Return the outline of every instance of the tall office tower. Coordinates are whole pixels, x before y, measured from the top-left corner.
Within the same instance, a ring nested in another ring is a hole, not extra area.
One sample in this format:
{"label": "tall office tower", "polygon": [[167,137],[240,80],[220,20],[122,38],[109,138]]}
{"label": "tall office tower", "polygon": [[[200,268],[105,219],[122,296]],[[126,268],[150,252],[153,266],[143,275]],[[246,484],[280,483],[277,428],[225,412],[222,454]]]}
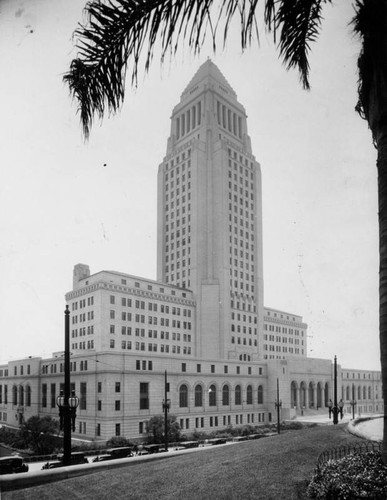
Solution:
{"label": "tall office tower", "polygon": [[208,59],[199,69],[181,96],[179,104],[174,108],[171,119],[171,131],[164,160],[158,170],[158,280],[192,290],[197,302],[197,331],[195,356],[206,359],[235,359],[249,361],[262,357],[263,290],[261,181],[260,167],[252,154],[244,107],[237,101],[237,95],[216,66]]}

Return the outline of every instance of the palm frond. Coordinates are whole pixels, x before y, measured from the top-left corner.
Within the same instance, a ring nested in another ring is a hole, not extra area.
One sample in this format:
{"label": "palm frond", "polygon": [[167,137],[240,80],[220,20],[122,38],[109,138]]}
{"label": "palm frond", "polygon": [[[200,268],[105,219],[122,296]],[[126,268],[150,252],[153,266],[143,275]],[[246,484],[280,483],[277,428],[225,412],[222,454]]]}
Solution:
{"label": "palm frond", "polygon": [[[274,27],[275,31],[280,31],[279,47],[280,51],[280,55],[283,59],[287,69],[295,67],[299,68],[301,82],[304,88],[309,89],[309,67],[308,54],[310,50],[310,44],[317,39],[322,20],[322,4],[332,1],[330,0],[280,0],[278,9],[275,14],[274,23]],[[273,14],[272,9],[267,15],[271,26],[273,23],[272,18]]]}
{"label": "palm frond", "polygon": [[[64,80],[77,103],[84,134],[87,139],[95,117],[102,119],[106,113],[116,113],[124,101],[126,75],[129,67],[131,74],[131,84],[136,87],[140,60],[144,62],[144,70],[148,70],[152,60],[156,43],[160,42],[162,62],[168,52],[175,55],[182,39],[186,39],[191,50],[198,53],[207,35],[211,37],[214,52],[217,34],[222,28],[224,44],[236,15],[239,20],[242,51],[251,43],[254,37],[259,41],[259,35],[256,17],[258,0],[174,0],[91,0],[86,4],[87,24],[79,26],[75,33],[77,53]],[[311,42],[317,38],[321,20],[321,5],[332,0],[265,0],[263,20],[276,41],[276,34],[280,33],[278,44],[281,56],[289,68],[298,67],[304,87],[309,88],[308,75],[309,71],[308,56]]]}
{"label": "palm frond", "polygon": [[107,111],[114,114],[121,106],[125,95],[125,81],[128,65],[130,65],[132,85],[136,85],[140,56],[145,52],[145,71],[149,68],[157,40],[161,39],[162,60],[169,49],[175,52],[179,44],[180,37],[189,34],[189,46],[197,52],[205,38],[207,24],[211,27],[210,10],[214,0],[202,0],[197,2],[168,0],[110,0],[104,1],[94,0],[87,3],[85,9],[88,19],[87,25],[81,25],[75,32],[76,44],[78,51],[77,58],[72,61],[69,72],[64,75],[64,81],[69,87],[71,95],[76,99],[85,137],[88,138],[95,115],[101,119]]}

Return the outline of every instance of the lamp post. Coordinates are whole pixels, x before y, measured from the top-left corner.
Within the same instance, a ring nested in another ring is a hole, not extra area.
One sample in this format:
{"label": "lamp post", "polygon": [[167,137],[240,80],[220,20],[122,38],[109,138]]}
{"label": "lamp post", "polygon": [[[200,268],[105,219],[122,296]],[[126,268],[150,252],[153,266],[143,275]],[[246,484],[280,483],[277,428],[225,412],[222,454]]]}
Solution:
{"label": "lamp post", "polygon": [[353,383],[352,386],[352,401],[351,399],[350,404],[352,408],[352,419],[355,419],[355,407],[357,403],[357,401],[355,399],[355,388]]}
{"label": "lamp post", "polygon": [[275,407],[277,411],[277,433],[280,434],[280,409],[282,406],[282,402],[279,398],[279,380],[277,377],[277,398],[275,401]]}
{"label": "lamp post", "polygon": [[170,409],[171,403],[170,399],[167,399],[168,386],[167,379],[167,371],[165,370],[164,392],[164,398],[162,403],[162,407],[164,412],[164,423],[165,445],[165,451],[168,451],[168,413]]}
{"label": "lamp post", "polygon": [[334,402],[330,399],[328,403],[329,414],[329,418],[331,418],[332,413],[333,415],[333,424],[338,424],[338,415],[340,414],[342,420],[343,416],[343,408],[344,404],[341,398],[339,404],[337,401],[337,358],[335,355],[334,360]]}
{"label": "lamp post", "polygon": [[57,405],[59,409],[60,425],[60,429],[63,430],[63,448],[64,452],[63,457],[63,466],[71,465],[71,430],[75,430],[76,409],[79,403],[79,398],[75,395],[75,391],[73,390],[70,396],[70,323],[69,318],[70,312],[67,304],[66,306],[65,315],[65,346],[64,369],[64,392],[62,389],[57,399]]}

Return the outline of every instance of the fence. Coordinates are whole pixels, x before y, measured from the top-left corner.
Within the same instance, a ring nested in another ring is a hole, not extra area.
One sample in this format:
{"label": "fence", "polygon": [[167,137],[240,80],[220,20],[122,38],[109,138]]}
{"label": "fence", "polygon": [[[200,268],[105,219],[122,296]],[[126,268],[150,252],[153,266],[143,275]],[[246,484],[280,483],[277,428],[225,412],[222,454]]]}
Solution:
{"label": "fence", "polygon": [[319,455],[317,462],[317,468],[320,468],[323,464],[329,460],[337,460],[345,457],[351,454],[371,452],[372,451],[381,451],[382,447],[382,442],[366,442],[364,443],[359,443],[354,445],[342,446],[326,450]]}

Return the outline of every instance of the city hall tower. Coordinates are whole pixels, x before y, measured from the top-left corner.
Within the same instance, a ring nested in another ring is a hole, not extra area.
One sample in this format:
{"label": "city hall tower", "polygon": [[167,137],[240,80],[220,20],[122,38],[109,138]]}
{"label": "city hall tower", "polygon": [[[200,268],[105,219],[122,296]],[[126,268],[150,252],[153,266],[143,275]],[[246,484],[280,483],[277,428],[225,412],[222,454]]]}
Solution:
{"label": "city hall tower", "polygon": [[197,300],[197,330],[195,352],[197,357],[207,359],[230,359],[252,361],[262,357],[263,291],[261,179],[260,166],[252,154],[245,109],[238,101],[236,94],[215,64],[208,59],[199,69],[182,94],[180,101],[172,112],[170,136],[168,140],[166,156],[159,167],[158,180],[158,245],[157,280],[192,290]]}

